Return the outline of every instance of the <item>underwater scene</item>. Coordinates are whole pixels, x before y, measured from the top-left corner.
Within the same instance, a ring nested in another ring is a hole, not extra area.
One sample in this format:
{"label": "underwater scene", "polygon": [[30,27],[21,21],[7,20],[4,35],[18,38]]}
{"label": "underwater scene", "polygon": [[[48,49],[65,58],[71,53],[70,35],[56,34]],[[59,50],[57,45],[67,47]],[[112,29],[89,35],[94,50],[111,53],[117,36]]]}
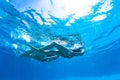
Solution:
{"label": "underwater scene", "polygon": [[120,80],[120,0],[0,0],[0,80]]}

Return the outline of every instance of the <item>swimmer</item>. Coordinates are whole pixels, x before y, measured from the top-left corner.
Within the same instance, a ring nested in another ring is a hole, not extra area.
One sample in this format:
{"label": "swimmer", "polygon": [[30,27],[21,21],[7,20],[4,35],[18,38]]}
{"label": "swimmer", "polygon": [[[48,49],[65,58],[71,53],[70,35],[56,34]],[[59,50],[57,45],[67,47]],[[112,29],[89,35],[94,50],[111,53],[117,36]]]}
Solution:
{"label": "swimmer", "polygon": [[[42,48],[40,48],[38,49],[30,45],[27,45],[32,48],[32,49],[23,54],[19,55],[22,57],[25,56],[26,57],[30,57],[37,60],[44,62],[48,62],[58,59],[60,56],[66,58],[71,58],[75,56],[82,56],[83,55],[85,50],[84,51],[83,44],[84,43],[81,44],[82,46],[76,49],[68,49],[63,46],[58,44],[54,42],[49,45]],[[49,50],[53,48],[56,48],[57,50],[58,51],[51,50]]]}
{"label": "swimmer", "polygon": [[[28,46],[32,48],[32,49],[26,52],[19,55],[19,57],[29,57],[35,59],[39,61],[46,62],[44,61],[48,62],[52,61],[58,58],[59,56],[58,57],[58,52],[56,51],[51,51],[45,52],[47,51],[43,51],[34,47],[30,45]],[[19,51],[19,53],[20,53],[20,52]]]}
{"label": "swimmer", "polygon": [[40,49],[39,51],[43,50],[41,51],[45,52],[43,51],[48,50],[55,47],[56,48],[58,49],[57,54],[57,55],[61,56],[65,58],[71,58],[75,56],[82,56],[83,55],[85,50],[84,51],[83,45],[80,47],[76,49],[68,49],[63,46],[58,44],[54,42],[50,44],[51,45],[45,46],[46,47]]}

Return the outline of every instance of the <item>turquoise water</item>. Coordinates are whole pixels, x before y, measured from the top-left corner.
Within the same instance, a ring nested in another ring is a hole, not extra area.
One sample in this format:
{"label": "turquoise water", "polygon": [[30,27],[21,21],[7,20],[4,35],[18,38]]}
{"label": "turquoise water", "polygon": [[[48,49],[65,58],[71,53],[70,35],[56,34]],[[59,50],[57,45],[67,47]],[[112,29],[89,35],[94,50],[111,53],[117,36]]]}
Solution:
{"label": "turquoise water", "polygon": [[[85,0],[78,0],[73,2],[73,0],[66,1],[58,0],[41,0],[37,1],[27,0],[26,1],[22,0],[0,0],[0,80],[120,80],[120,61],[119,56],[120,56],[119,52],[120,46],[120,16],[119,12],[120,4],[119,0],[91,0],[86,2]],[[28,46],[24,45],[25,42],[27,42],[34,46],[41,47],[45,46],[51,43],[52,40],[59,40],[59,38],[65,39],[68,44],[63,45],[68,48],[75,48],[74,44],[79,44],[79,39],[80,41],[81,37],[84,42],[85,51],[85,55],[79,57],[75,57],[71,59],[60,58],[56,60],[49,63],[45,62],[45,63],[41,62],[28,58],[19,58],[16,50],[23,52],[30,50]]]}

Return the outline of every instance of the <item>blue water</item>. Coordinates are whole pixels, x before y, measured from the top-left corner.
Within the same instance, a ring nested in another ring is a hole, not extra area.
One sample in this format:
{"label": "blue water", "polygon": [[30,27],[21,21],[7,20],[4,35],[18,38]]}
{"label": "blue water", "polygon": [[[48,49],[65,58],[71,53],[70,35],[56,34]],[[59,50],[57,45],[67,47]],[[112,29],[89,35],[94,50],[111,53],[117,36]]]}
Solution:
{"label": "blue water", "polygon": [[[119,59],[120,53],[120,35],[119,37],[120,31],[120,1],[118,0],[99,0],[96,4],[92,5],[91,10],[91,12],[80,14],[81,13],[87,8],[82,9],[83,11],[80,11],[79,8],[74,12],[74,9],[71,13],[68,9],[69,7],[70,11],[74,6],[77,1],[75,1],[71,3],[72,0],[67,1],[69,4],[67,8],[67,13],[64,12],[66,7],[62,5],[62,9],[57,5],[59,4],[61,0],[58,0],[58,4],[55,0],[38,0],[40,1],[34,0],[36,1],[28,0],[0,0],[0,80],[120,80],[120,57]],[[85,51],[85,55],[79,57],[75,57],[71,59],[68,59],[60,58],[54,61],[47,63],[46,61],[45,63],[41,62],[28,58],[19,58],[18,55],[17,50],[24,52],[30,49],[28,47],[23,44],[27,42],[33,45],[33,46],[37,46],[41,47],[46,45],[50,43],[53,39],[57,39],[58,37],[62,37],[66,39],[68,41],[68,45],[64,45],[68,48],[72,48],[74,44],[79,44],[79,37],[80,39],[81,37],[84,42]],[[75,36],[75,34],[80,34],[79,36]],[[69,6],[71,4],[74,4],[72,7]],[[82,3],[82,0],[81,1],[77,0],[80,2],[78,3]],[[58,11],[54,11],[54,9],[56,10]],[[104,4],[104,7],[100,7],[103,6]],[[73,36],[68,36],[71,35]]]}

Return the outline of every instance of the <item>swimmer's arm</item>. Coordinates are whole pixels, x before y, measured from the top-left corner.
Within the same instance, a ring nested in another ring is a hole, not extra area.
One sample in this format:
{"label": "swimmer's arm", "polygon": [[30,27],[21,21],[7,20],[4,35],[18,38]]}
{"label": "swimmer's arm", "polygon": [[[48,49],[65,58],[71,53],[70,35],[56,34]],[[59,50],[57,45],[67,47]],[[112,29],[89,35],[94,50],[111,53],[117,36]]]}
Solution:
{"label": "swimmer's arm", "polygon": [[23,53],[20,55],[18,56],[23,57],[30,57],[32,55],[33,51],[31,50],[29,51],[28,51],[24,53]]}
{"label": "swimmer's arm", "polygon": [[19,55],[17,56],[22,57],[30,57],[34,55],[34,51],[36,51],[32,49],[32,50],[27,51],[24,53],[23,53],[18,50],[16,50]]}

